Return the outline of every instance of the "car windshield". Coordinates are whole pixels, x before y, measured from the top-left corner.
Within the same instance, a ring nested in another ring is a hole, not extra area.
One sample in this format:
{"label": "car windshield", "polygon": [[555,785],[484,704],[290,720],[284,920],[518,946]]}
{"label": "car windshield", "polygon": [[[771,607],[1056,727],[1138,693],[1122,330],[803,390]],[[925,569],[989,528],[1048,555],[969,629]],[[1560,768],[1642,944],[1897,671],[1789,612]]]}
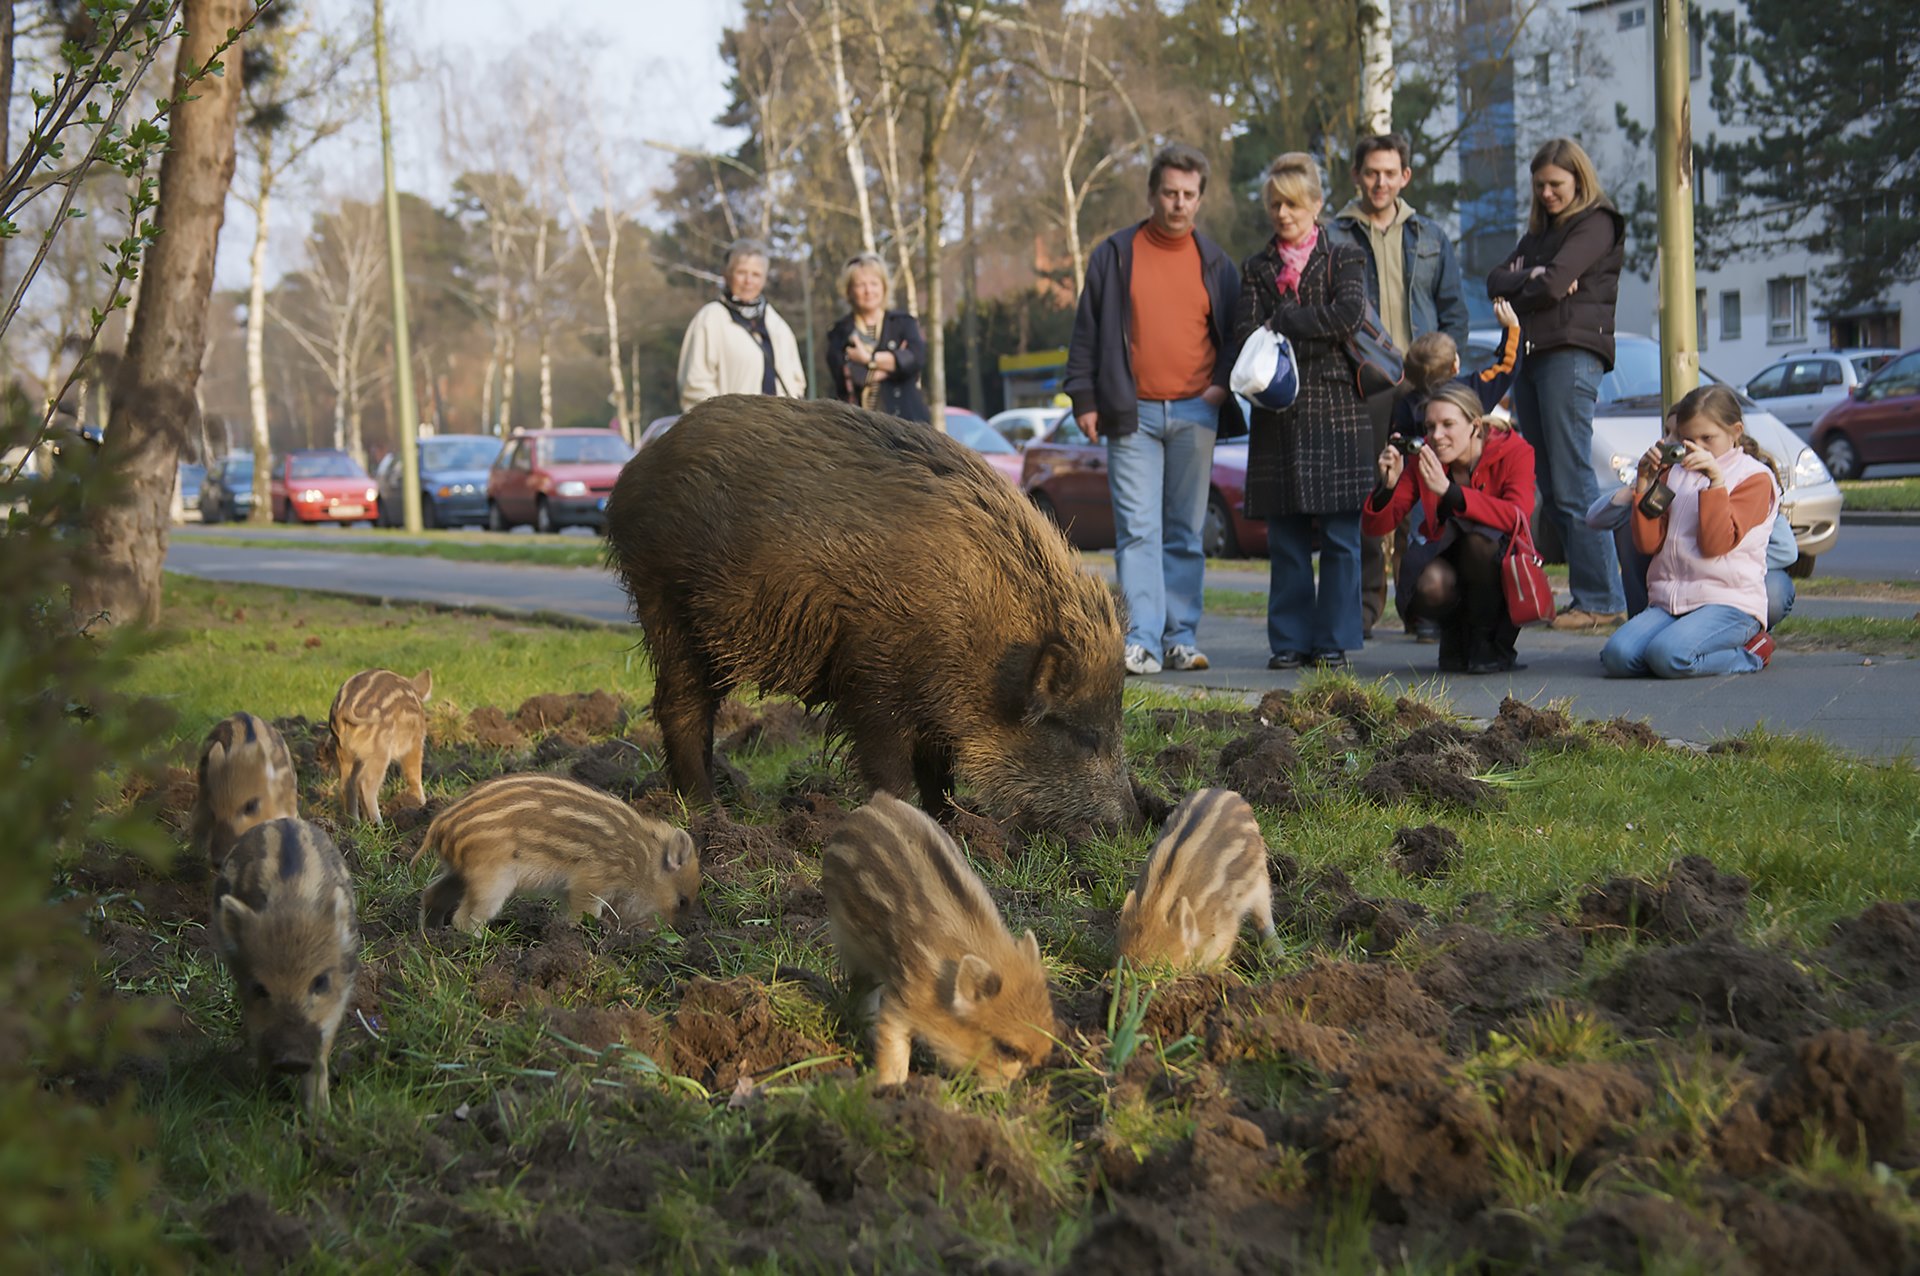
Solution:
{"label": "car windshield", "polygon": [[[1598,394],[1599,404],[1618,408],[1658,410],[1662,405],[1659,344],[1645,337],[1623,337],[1616,338],[1615,368],[1602,377]],[[1700,374],[1704,383],[1727,384],[1702,367]],[[1757,406],[1734,386],[1741,404],[1751,407]]]}
{"label": "car windshield", "polygon": [[476,470],[488,468],[501,447],[496,440],[481,438],[443,438],[432,440],[423,440],[420,445],[420,463],[423,468],[439,470],[466,469]]}
{"label": "car windshield", "polygon": [[249,457],[235,457],[229,459],[223,464],[221,472],[226,479],[250,479],[253,469],[253,460]]}
{"label": "car windshield", "polygon": [[633,454],[626,442],[617,436],[609,434],[602,436],[560,436],[547,440],[547,463],[563,465],[570,464],[623,463]]}
{"label": "car windshield", "polygon": [[977,416],[949,413],[947,417],[948,433],[959,442],[976,451],[983,453],[1006,454],[1016,453],[1017,449],[998,432]]}
{"label": "car windshield", "polygon": [[1890,361],[1893,355],[1882,353],[1878,354],[1852,356],[1851,361],[1856,371],[1857,379],[1864,381],[1873,373]]}
{"label": "car windshield", "polygon": [[329,452],[292,456],[289,460],[289,476],[294,479],[312,479],[336,477],[367,477],[366,472],[355,459],[346,454]]}

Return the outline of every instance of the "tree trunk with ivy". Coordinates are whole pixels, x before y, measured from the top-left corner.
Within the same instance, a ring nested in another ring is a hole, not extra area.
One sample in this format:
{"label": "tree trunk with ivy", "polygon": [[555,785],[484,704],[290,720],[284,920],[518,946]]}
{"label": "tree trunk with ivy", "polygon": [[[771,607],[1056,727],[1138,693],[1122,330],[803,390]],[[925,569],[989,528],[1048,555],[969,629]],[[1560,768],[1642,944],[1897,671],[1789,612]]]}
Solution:
{"label": "tree trunk with ivy", "polygon": [[[171,144],[161,163],[156,222],[163,232],[145,254],[141,303],[113,389],[113,425],[103,444],[104,458],[123,480],[118,498],[89,508],[85,521],[94,546],[97,572],[73,586],[75,612],[108,624],[158,620],[162,569],[170,531],[169,507],[183,442],[198,428],[196,391],[204,352],[217,242],[235,166],[235,131],[241,86],[240,57],[231,49],[224,57],[225,74],[201,78],[171,116]],[[178,97],[189,73],[210,59],[228,31],[241,26],[248,7],[239,0],[187,0],[183,11],[186,27],[172,93]]]}

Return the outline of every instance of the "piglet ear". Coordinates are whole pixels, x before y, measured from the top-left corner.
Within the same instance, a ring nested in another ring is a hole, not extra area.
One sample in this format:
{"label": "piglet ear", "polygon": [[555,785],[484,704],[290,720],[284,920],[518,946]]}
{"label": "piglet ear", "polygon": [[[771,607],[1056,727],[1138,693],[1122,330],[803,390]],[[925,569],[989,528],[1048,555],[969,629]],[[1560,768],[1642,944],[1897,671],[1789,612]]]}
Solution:
{"label": "piglet ear", "polygon": [[983,960],[974,954],[967,954],[961,958],[955,973],[953,996],[949,1006],[955,1015],[963,1019],[971,1016],[981,1003],[997,996],[1002,984],[1000,975]]}
{"label": "piglet ear", "polygon": [[1197,918],[1189,898],[1181,896],[1176,914],[1176,920],[1185,952],[1191,953],[1198,950],[1201,944],[1201,933]]}
{"label": "piglet ear", "polygon": [[1120,919],[1125,920],[1131,916],[1137,907],[1137,890],[1129,890],[1123,901],[1119,914]]}
{"label": "piglet ear", "polygon": [[419,698],[424,702],[430,697],[433,683],[431,669],[424,669],[421,673],[410,681]]}
{"label": "piglet ear", "polygon": [[238,897],[230,894],[223,894],[217,899],[215,907],[215,920],[219,936],[228,946],[237,947],[247,927],[254,919],[257,914]]}
{"label": "piglet ear", "polygon": [[689,863],[695,861],[696,854],[691,837],[686,831],[675,828],[672,832],[662,853],[662,871],[669,875],[677,873]]}
{"label": "piglet ear", "polygon": [[1028,957],[1036,963],[1040,962],[1041,956],[1036,936],[1032,929],[1027,929],[1023,937],[1023,946]]}

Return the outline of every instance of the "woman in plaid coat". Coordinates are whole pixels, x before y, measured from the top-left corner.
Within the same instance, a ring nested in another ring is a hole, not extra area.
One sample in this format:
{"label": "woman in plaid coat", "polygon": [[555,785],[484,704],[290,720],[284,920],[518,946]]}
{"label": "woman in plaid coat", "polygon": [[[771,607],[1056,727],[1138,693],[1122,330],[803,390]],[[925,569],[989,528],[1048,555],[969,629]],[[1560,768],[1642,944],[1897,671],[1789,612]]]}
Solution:
{"label": "woman in plaid coat", "polygon": [[[1263,196],[1277,235],[1243,265],[1235,328],[1238,342],[1263,323],[1289,338],[1296,354],[1300,386],[1297,400],[1283,412],[1254,407],[1250,430],[1244,513],[1267,521],[1271,568],[1269,606],[1270,669],[1286,669],[1308,664],[1344,668],[1347,651],[1362,647],[1360,512],[1373,486],[1372,432],[1343,343],[1359,328],[1365,312],[1367,259],[1360,249],[1322,230],[1318,220],[1325,201],[1316,162],[1305,153],[1288,153],[1273,161]],[[1320,570],[1317,592],[1312,560],[1315,521],[1320,527]]]}

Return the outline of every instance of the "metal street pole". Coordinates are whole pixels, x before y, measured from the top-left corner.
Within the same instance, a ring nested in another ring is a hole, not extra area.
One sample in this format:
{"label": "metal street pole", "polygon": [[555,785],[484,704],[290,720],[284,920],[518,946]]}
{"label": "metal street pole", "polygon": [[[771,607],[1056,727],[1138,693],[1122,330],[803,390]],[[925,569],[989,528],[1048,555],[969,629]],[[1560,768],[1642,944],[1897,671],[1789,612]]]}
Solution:
{"label": "metal street pole", "polygon": [[1691,66],[1688,27],[1688,0],[1656,0],[1659,25],[1656,34],[1656,160],[1663,402],[1668,409],[1699,383],[1699,362],[1694,261],[1693,172],[1690,107]]}
{"label": "metal street pole", "polygon": [[398,406],[398,443],[402,466],[402,501],[406,531],[418,534],[422,529],[416,435],[418,414],[412,380],[411,357],[398,196],[394,176],[383,0],[373,0],[374,42],[380,114],[384,181],[384,198],[387,227]]}

